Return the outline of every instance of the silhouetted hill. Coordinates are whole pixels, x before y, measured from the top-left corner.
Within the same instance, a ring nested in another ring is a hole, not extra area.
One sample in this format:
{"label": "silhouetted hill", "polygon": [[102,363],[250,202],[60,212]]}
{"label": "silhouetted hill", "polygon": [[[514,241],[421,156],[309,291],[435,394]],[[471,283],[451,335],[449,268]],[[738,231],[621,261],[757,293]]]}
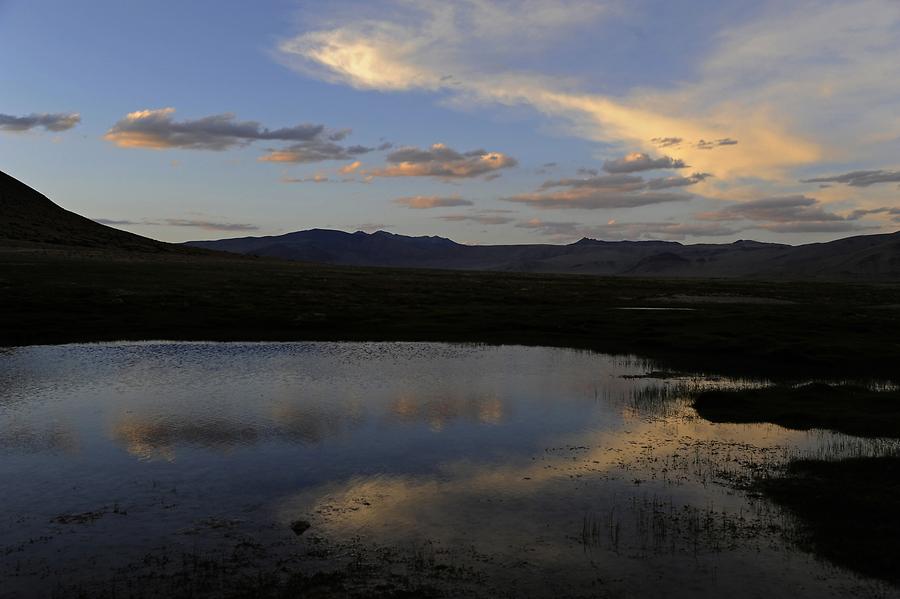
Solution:
{"label": "silhouetted hill", "polygon": [[164,243],[103,225],[62,208],[40,193],[7,174],[0,172],[0,244],[20,246],[71,246],[88,248],[148,252],[194,253],[179,245]]}
{"label": "silhouetted hill", "polygon": [[745,240],[727,244],[686,244],[662,241],[604,241],[585,238],[568,245],[533,244],[523,245],[468,246],[438,237],[411,237],[380,231],[371,234],[314,229],[277,236],[237,238],[214,241],[186,242],[195,247],[313,262],[359,266],[413,267],[428,268],[658,277],[693,277],[900,280],[900,233],[851,237],[831,242],[794,246]]}

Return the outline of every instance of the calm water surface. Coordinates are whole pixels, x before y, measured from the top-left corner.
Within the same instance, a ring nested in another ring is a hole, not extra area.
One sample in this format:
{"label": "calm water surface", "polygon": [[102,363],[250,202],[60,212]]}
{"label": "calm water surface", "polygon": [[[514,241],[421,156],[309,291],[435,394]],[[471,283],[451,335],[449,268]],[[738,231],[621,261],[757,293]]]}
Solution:
{"label": "calm water surface", "polygon": [[[655,366],[639,359],[560,349],[412,343],[295,343],[287,344],[123,343],[1,349],[0,363],[0,598],[165,590],[169,584],[193,584],[203,568],[216,574],[195,592],[226,587],[228,576],[268,572],[364,571],[373,580],[438,578],[461,594],[496,596],[791,597],[896,596],[895,590],[816,560],[789,542],[796,524],[764,499],[741,490],[743,483],[792,457],[875,454],[890,445],[823,432],[797,432],[770,425],[715,425],[698,418],[685,400],[685,392],[705,386],[762,384],[701,376],[648,375]],[[302,518],[312,525],[302,536],[294,535],[289,524]]]}

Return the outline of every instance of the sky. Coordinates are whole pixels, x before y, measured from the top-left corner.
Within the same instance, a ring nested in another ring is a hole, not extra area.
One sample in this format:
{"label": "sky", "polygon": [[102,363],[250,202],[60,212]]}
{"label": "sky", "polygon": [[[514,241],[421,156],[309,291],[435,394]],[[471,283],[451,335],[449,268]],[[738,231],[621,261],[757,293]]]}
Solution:
{"label": "sky", "polygon": [[723,243],[745,238],[796,244],[900,230],[900,3],[895,0],[791,1],[696,0],[689,3],[653,0],[274,0],[262,1],[0,0],[0,168],[71,210],[112,226],[166,241],[269,235],[314,228],[445,236],[464,243],[567,243],[581,239],[662,239],[694,243]]}

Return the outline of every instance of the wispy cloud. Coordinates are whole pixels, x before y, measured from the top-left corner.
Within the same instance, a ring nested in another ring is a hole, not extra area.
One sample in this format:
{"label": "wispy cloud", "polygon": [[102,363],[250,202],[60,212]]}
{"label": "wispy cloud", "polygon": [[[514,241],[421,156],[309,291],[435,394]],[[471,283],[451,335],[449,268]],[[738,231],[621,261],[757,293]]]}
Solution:
{"label": "wispy cloud", "polygon": [[738,145],[738,141],[730,138],[720,138],[722,139],[710,140],[704,140],[702,139],[697,142],[694,147],[703,150],[711,150],[717,147]]}
{"label": "wispy cloud", "polygon": [[694,173],[689,176],[677,176],[651,179],[647,181],[647,188],[654,190],[690,186],[703,181],[712,176],[708,173]]}
{"label": "wispy cloud", "polygon": [[604,162],[603,166],[603,170],[610,174],[631,173],[651,170],[666,169],[680,169],[689,166],[682,160],[664,156],[656,158],[651,158],[647,153],[635,152],[621,158]]}
{"label": "wispy cloud", "polygon": [[674,202],[682,202],[690,200],[693,196],[688,194],[660,191],[668,188],[690,186],[702,181],[709,176],[700,172],[688,177],[678,177],[646,180],[640,176],[625,174],[613,174],[545,181],[536,192],[515,195],[501,199],[543,209],[598,209],[629,208]]}
{"label": "wispy cloud", "polygon": [[598,209],[631,208],[673,202],[682,202],[692,199],[689,195],[679,194],[668,192],[645,192],[637,193],[608,191],[600,189],[577,188],[551,193],[539,193],[523,194],[502,198],[505,201],[518,203],[541,209],[584,209],[591,210]]}
{"label": "wispy cloud", "polygon": [[469,214],[455,214],[439,216],[439,219],[451,222],[472,222],[484,225],[499,225],[512,223],[515,219],[509,216],[505,216],[501,214],[491,213],[471,213]]}
{"label": "wispy cloud", "polygon": [[695,216],[700,220],[729,222],[752,221],[752,227],[780,233],[813,232],[844,232],[870,228],[854,222],[863,214],[846,216],[827,211],[822,203],[817,199],[802,195],[793,195],[758,199],[729,205],[717,210],[699,213]]}
{"label": "wispy cloud", "polygon": [[896,207],[877,207],[879,208],[863,209],[857,209],[852,211],[848,216],[848,218],[853,220],[862,218],[869,215],[876,215],[883,214],[889,216],[896,222],[900,222],[900,208]]}
{"label": "wispy cloud", "polygon": [[456,196],[444,197],[418,195],[420,196],[403,197],[393,200],[394,203],[412,209],[429,209],[447,207],[472,206],[473,202]]}
{"label": "wispy cloud", "polygon": [[283,183],[328,183],[335,182],[326,175],[319,173],[313,175],[302,177],[292,177],[284,176],[279,180]]}
{"label": "wispy cloud", "polygon": [[369,233],[367,232],[373,232],[381,230],[385,230],[391,227],[391,224],[377,223],[363,223],[356,225],[355,229]]}
{"label": "wispy cloud", "polygon": [[655,146],[660,148],[673,147],[677,147],[684,141],[683,138],[677,137],[655,137],[650,140]]}
{"label": "wispy cloud", "polygon": [[81,116],[77,113],[34,113],[23,116],[8,115],[0,113],[0,131],[18,133],[40,128],[53,132],[62,132],[73,128],[81,122]]}
{"label": "wispy cloud", "polygon": [[340,174],[349,175],[356,171],[362,166],[362,162],[357,160],[340,168],[339,170]]}
{"label": "wispy cloud", "polygon": [[886,170],[859,170],[837,175],[807,179],[802,181],[804,183],[841,183],[856,187],[867,187],[875,184],[886,183],[900,183],[900,171]]}
{"label": "wispy cloud", "polygon": [[[279,44],[282,61],[307,74],[358,88],[390,91],[425,90],[442,93],[450,103],[524,105],[569,124],[571,134],[607,144],[630,144],[649,149],[659,146],[678,149],[674,158],[726,181],[734,177],[782,178],[786,169],[814,162],[822,157],[824,144],[814,139],[827,130],[829,114],[811,111],[805,98],[820,94],[823,79],[861,82],[860,72],[896,71],[888,58],[898,44],[881,46],[877,52],[861,43],[873,36],[884,41],[899,11],[893,2],[868,0],[866,11],[859,2],[835,3],[813,10],[788,8],[762,16],[745,26],[719,33],[711,55],[695,68],[696,79],[674,88],[642,87],[632,93],[609,95],[575,91],[571,82],[552,75],[503,68],[504,61],[483,61],[486,53],[530,53],[532,44],[509,44],[509,37],[533,25],[537,31],[534,44],[565,38],[574,28],[584,27],[599,18],[616,17],[615,2],[554,2],[556,18],[540,24],[514,3],[470,1],[454,3],[425,0],[416,3],[394,2],[377,17],[370,11],[321,16],[323,24]],[[884,77],[865,81],[867,89],[880,85],[879,96],[898,87]],[[475,26],[490,11],[492,36]],[[832,97],[846,98],[850,90],[832,88]],[[729,152],[708,152],[710,148],[730,146]]]}
{"label": "wispy cloud", "polygon": [[727,221],[742,220],[785,222],[808,221],[818,222],[846,220],[841,216],[833,213],[827,212],[819,201],[813,198],[802,195],[787,196],[764,198],[733,204],[720,209],[698,214],[698,218],[705,220]]}
{"label": "wispy cloud", "polygon": [[651,239],[682,240],[688,237],[717,237],[733,235],[741,231],[740,227],[714,223],[685,223],[664,221],[660,222],[619,222],[612,220],[605,224],[597,225],[587,225],[581,222],[565,221],[547,221],[539,219],[532,219],[517,223],[516,227],[534,230],[555,240],[573,240],[585,237],[606,240],[632,240]]}
{"label": "wispy cloud", "polygon": [[255,231],[260,229],[255,225],[244,223],[218,222],[214,221],[193,219],[161,219],[157,220],[145,219],[139,221],[120,219],[96,218],[93,221],[110,226],[164,226],[196,228],[215,231]]}
{"label": "wispy cloud", "polygon": [[95,218],[94,221],[98,223],[110,226],[125,226],[146,224],[146,222],[121,219]]}
{"label": "wispy cloud", "polygon": [[[258,159],[263,162],[288,163],[302,164],[329,161],[354,160],[354,164],[358,163],[356,157],[384,148],[382,147],[369,147],[358,145],[345,146],[337,143],[332,139],[321,137],[290,145],[281,149],[269,149],[265,155]],[[354,168],[347,172],[353,172]]]}
{"label": "wispy cloud", "polygon": [[218,231],[254,231],[259,230],[259,226],[245,223],[235,223],[185,219],[165,219],[159,223],[168,226],[197,228]]}

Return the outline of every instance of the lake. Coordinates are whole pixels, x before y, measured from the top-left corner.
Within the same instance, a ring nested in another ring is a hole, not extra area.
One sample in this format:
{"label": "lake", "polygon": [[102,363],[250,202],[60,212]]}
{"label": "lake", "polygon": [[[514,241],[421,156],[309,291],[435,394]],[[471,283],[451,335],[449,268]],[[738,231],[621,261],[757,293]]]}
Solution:
{"label": "lake", "polygon": [[424,343],[191,343],[146,342],[0,348],[0,597],[82,596],[221,596],[247,588],[329,589],[377,595],[412,589],[417,595],[488,596],[797,597],[896,596],[896,590],[814,558],[794,543],[798,523],[764,498],[746,490],[746,483],[797,456],[832,457],[879,454],[892,444],[820,431],[799,432],[772,425],[713,424],[697,417],[687,395],[700,388],[764,385],[765,380],[738,380],[697,373],[667,373],[643,359],[555,348]]}

